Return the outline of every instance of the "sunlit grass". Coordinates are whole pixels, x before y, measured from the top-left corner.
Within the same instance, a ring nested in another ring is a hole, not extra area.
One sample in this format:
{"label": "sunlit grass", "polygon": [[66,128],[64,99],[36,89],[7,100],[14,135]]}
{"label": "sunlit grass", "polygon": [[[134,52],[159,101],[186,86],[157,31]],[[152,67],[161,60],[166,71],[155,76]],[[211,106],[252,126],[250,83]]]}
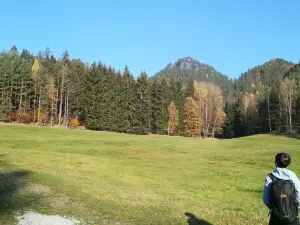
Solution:
{"label": "sunlit grass", "polygon": [[[2,170],[25,170],[31,173],[26,179],[50,187],[52,193],[47,196],[39,195],[39,204],[27,206],[39,211],[57,213],[61,215],[72,215],[78,218],[93,221],[98,225],[103,221],[118,222],[126,224],[187,224],[184,212],[190,212],[203,219],[215,225],[227,225],[254,224],[265,224],[268,218],[268,212],[262,203],[262,193],[265,176],[273,169],[273,159],[275,154],[280,151],[288,151],[292,156],[292,169],[299,174],[300,170],[298,152],[300,141],[295,139],[263,135],[231,140],[201,139],[191,139],[179,137],[153,136],[139,136],[102,132],[82,131],[52,128],[21,126],[0,126],[0,153],[3,160]],[[69,200],[61,207],[57,207],[49,202],[63,197]]]}

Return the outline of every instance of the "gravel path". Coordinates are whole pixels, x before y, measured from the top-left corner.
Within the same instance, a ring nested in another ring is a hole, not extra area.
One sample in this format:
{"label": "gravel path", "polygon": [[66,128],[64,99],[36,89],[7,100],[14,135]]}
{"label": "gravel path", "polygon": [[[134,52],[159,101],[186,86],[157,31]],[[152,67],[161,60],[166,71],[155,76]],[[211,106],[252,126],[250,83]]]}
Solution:
{"label": "gravel path", "polygon": [[19,221],[18,225],[75,225],[79,224],[79,221],[74,219],[71,219],[63,217],[57,216],[53,216],[45,215],[33,212],[28,212],[21,216],[20,216],[17,218]]}

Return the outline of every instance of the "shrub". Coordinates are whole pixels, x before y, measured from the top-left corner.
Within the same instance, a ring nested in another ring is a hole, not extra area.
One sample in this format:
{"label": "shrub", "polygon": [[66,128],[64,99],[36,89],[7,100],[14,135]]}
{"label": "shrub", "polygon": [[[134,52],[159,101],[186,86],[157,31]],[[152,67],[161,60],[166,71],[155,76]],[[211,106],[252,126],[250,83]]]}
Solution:
{"label": "shrub", "polygon": [[70,120],[69,124],[70,128],[75,128],[76,129],[80,124],[77,118],[74,118]]}
{"label": "shrub", "polygon": [[22,123],[32,123],[33,121],[33,116],[31,112],[23,112],[25,113],[20,113],[19,118],[19,122]]}
{"label": "shrub", "polygon": [[15,121],[16,119],[16,113],[12,112],[9,114],[9,117],[10,121]]}

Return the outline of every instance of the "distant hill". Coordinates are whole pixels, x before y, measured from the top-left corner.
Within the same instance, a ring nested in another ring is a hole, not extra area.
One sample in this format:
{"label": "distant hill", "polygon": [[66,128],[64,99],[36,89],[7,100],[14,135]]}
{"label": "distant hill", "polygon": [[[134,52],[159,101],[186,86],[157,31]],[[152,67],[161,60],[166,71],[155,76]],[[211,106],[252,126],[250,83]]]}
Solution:
{"label": "distant hill", "polygon": [[235,87],[238,91],[245,92],[250,92],[257,91],[262,92],[265,86],[271,87],[276,90],[278,90],[280,82],[284,76],[288,74],[295,68],[294,64],[290,62],[280,58],[275,58],[261,65],[256,66],[241,74],[241,75],[235,82]]}
{"label": "distant hill", "polygon": [[211,82],[219,85],[223,92],[224,96],[229,97],[231,96],[232,88],[233,81],[223,74],[214,69],[213,67],[207,64],[201,63],[195,59],[191,57],[185,57],[179,59],[174,63],[170,63],[163,69],[150,78],[151,80],[156,79],[160,80],[161,79],[166,79],[167,81],[173,78],[177,81],[181,80],[184,84],[191,80]]}

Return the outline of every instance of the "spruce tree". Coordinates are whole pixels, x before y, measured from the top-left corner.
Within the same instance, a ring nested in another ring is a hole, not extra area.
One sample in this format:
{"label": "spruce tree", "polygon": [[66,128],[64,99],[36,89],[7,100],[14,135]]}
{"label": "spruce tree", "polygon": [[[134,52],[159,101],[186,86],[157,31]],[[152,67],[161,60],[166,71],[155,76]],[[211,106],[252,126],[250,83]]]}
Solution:
{"label": "spruce tree", "polygon": [[6,63],[8,62],[7,60],[8,54],[4,53],[0,55],[0,120],[3,121],[9,121],[10,107],[11,102],[9,92],[10,88],[9,87],[9,64]]}
{"label": "spruce tree", "polygon": [[[178,109],[178,115],[179,119],[178,124],[178,129],[179,133],[183,132],[183,114],[184,110],[185,94],[183,88],[182,83],[179,79],[179,81],[175,81],[174,79],[171,79],[170,83],[171,93],[171,100],[174,101],[175,104],[177,109]],[[189,89],[188,91],[190,91]]]}
{"label": "spruce tree", "polygon": [[88,67],[88,70],[82,85],[80,103],[83,110],[82,118],[85,123],[85,125],[88,129],[95,130],[99,130],[99,125],[98,120],[99,122],[99,116],[97,111],[98,109],[98,103],[97,88],[100,81],[100,77],[97,73],[97,64],[93,63],[89,69]]}
{"label": "spruce tree", "polygon": [[112,68],[110,66],[106,71],[103,82],[104,86],[104,92],[103,94],[105,106],[104,110],[105,120],[105,129],[110,131],[114,131],[115,127],[114,126],[114,118],[116,115],[116,103],[115,99],[116,92],[115,87],[116,77],[114,72]]}
{"label": "spruce tree", "polygon": [[168,112],[168,105],[170,101],[171,94],[170,93],[170,89],[165,79],[161,80],[161,82],[157,82],[157,80],[154,81],[152,85],[151,92],[152,103],[151,101],[152,108],[151,110],[152,122],[152,126],[153,132],[158,133],[165,133],[167,132]]}
{"label": "spruce tree", "polygon": [[98,117],[97,126],[99,127],[96,129],[101,130],[107,130],[107,124],[106,115],[107,117],[106,111],[107,107],[105,99],[107,96],[106,76],[107,70],[105,66],[100,62],[99,61],[97,68],[97,73],[98,81],[96,85],[96,89],[97,91],[95,92],[97,104],[97,108],[96,109]]}
{"label": "spruce tree", "polygon": [[136,110],[137,106],[136,95],[137,91],[136,90],[136,83],[134,79],[130,73],[127,67],[126,67],[123,74],[123,80],[121,88],[121,97],[120,95],[121,103],[120,101],[121,115],[120,114],[121,127],[120,125],[121,132],[128,133],[136,133],[139,128],[139,125],[138,118],[136,118]]}
{"label": "spruce tree", "polygon": [[0,58],[0,121],[5,121],[6,123],[9,119],[9,102],[7,86],[8,86],[8,80],[7,73],[5,69],[5,65],[3,63],[3,58],[6,56],[1,55]]}
{"label": "spruce tree", "polygon": [[113,123],[113,127],[112,130],[116,132],[122,132],[122,124],[123,114],[122,103],[123,99],[122,94],[123,90],[122,85],[123,87],[123,77],[120,71],[118,71],[115,76],[114,90],[113,100],[114,104],[113,103],[112,109],[114,109]]}
{"label": "spruce tree", "polygon": [[159,84],[157,79],[156,79],[152,82],[151,89],[151,122],[151,130],[153,133],[157,133],[159,132],[159,128],[158,123],[160,112],[160,107],[161,98],[160,94],[158,90],[159,89],[158,86]]}
{"label": "spruce tree", "polygon": [[150,120],[150,100],[149,85],[147,75],[145,72],[142,72],[140,76],[137,80],[137,105],[136,116],[138,120],[139,124],[139,129],[137,133],[141,134],[145,134],[150,131],[149,130]]}
{"label": "spruce tree", "polygon": [[85,65],[79,60],[72,60],[71,64],[70,65],[70,78],[71,82],[69,82],[68,90],[69,104],[68,109],[69,107],[70,117],[73,119],[77,119],[78,121],[78,117],[80,113],[80,109],[81,107],[79,101],[80,95],[80,91],[82,84],[83,81],[85,77]]}

